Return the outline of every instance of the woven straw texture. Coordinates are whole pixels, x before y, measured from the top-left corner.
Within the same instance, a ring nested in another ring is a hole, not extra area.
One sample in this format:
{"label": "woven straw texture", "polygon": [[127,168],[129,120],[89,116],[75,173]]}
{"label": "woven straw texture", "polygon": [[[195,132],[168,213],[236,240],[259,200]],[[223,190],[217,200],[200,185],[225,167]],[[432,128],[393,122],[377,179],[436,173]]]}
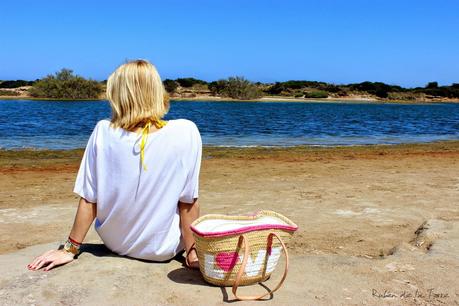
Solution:
{"label": "woven straw texture", "polygon": [[[241,264],[244,251],[243,246],[238,248],[239,236],[244,235],[250,251],[250,262],[252,263],[247,265],[241,280],[240,285],[248,285],[264,281],[269,277],[275,268],[282,251],[281,245],[276,238],[272,239],[271,252],[270,256],[268,237],[270,233],[275,233],[287,244],[294,232],[293,230],[275,229],[264,229],[262,230],[256,230],[240,234],[234,234],[221,237],[203,237],[194,232],[196,244],[197,253],[200,265],[200,270],[205,280],[212,284],[220,286],[232,286],[234,283]],[[297,227],[294,223],[284,216],[272,211],[260,211],[254,216],[205,215],[195,221],[193,227],[205,220],[213,219],[238,220],[253,220],[263,216],[268,216],[278,218],[287,224],[296,228]],[[218,261],[222,257],[224,261]]]}

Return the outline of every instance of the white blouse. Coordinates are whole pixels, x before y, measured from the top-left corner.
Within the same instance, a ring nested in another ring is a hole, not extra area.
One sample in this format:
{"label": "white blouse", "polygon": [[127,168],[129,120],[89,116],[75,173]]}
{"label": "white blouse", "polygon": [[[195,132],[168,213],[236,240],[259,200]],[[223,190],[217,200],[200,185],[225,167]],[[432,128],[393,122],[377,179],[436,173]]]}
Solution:
{"label": "white blouse", "polygon": [[141,134],[111,127],[108,120],[99,121],[89,139],[75,183],[74,192],[88,201],[97,204],[97,214],[95,228],[105,245],[111,250],[119,254],[147,260],[162,261],[170,259],[184,248],[181,236],[178,202],[191,203],[198,197],[198,188],[202,149],[201,137],[197,126],[191,121],[184,119],[168,120],[167,125],[155,132],[149,134],[146,142],[144,162],[148,170],[143,169],[140,158],[140,148]]}

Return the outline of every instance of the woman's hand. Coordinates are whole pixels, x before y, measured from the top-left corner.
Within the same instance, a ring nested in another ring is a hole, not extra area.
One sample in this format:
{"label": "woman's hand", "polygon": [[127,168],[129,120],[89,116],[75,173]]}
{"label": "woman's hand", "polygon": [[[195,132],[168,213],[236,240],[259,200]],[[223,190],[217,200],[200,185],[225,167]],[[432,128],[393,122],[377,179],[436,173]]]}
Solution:
{"label": "woman's hand", "polygon": [[[78,209],[70,235],[75,241],[83,241],[90,227],[96,216],[97,210],[97,204],[86,201],[84,198],[80,198]],[[35,271],[44,267],[44,271],[48,271],[54,267],[68,263],[74,260],[74,255],[71,253],[64,250],[51,250],[36,258],[27,266],[29,270]]]}
{"label": "woman's hand", "polygon": [[74,256],[72,253],[62,250],[51,250],[34,259],[32,263],[27,266],[29,270],[35,271],[40,269],[45,266],[44,271],[48,271],[54,267],[68,263],[74,260]]}

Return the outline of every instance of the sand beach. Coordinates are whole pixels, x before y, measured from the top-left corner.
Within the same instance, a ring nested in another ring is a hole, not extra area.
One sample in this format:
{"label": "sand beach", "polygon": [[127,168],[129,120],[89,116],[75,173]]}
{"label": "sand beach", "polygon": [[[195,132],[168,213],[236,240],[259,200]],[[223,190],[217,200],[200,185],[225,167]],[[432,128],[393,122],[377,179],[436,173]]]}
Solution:
{"label": "sand beach", "polygon": [[[220,213],[243,214],[261,209],[269,209],[281,212],[300,226],[288,247],[291,255],[290,271],[284,286],[267,304],[280,305],[457,305],[459,301],[459,141],[428,144],[412,145],[322,148],[318,147],[301,147],[277,149],[205,147],[203,155],[200,198],[202,213]],[[82,150],[64,151],[29,151],[0,151],[0,154],[0,301],[4,304],[67,304],[71,305],[86,304],[220,305],[232,300],[231,290],[206,285],[198,272],[186,270],[180,260],[156,264],[116,256],[104,248],[93,229],[88,233],[85,250],[75,262],[48,272],[30,272],[25,265],[35,256],[48,249],[58,246],[70,229],[78,200],[72,189]],[[262,292],[263,287],[254,286],[240,290],[244,293]],[[280,275],[274,274],[267,284],[272,287]]]}

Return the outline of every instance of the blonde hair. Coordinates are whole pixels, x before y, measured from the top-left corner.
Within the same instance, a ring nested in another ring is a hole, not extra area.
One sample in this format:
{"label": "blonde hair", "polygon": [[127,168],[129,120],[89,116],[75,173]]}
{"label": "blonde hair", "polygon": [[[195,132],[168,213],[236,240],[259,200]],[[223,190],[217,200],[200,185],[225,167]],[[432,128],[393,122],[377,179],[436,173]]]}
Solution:
{"label": "blonde hair", "polygon": [[110,76],[108,80],[106,94],[112,109],[112,117],[111,122],[113,127],[120,127],[128,130],[132,130],[140,124],[144,125],[150,122],[158,122],[169,111],[169,98],[165,90],[160,77],[155,67],[149,62],[145,60],[135,60],[126,63],[118,67]]}

